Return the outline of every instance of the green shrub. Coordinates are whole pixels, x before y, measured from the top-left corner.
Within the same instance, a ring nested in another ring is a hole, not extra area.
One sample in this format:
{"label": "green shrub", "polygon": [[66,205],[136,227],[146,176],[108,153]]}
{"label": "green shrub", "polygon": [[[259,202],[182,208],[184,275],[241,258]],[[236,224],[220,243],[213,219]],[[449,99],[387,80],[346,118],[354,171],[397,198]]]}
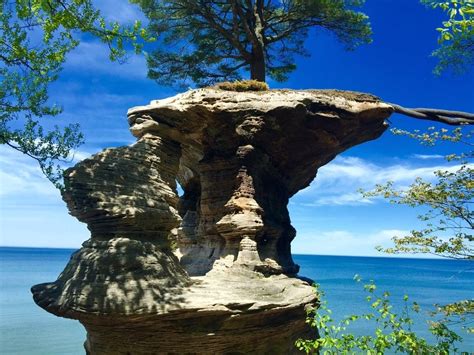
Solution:
{"label": "green shrub", "polygon": [[267,83],[255,80],[241,80],[243,81],[225,82],[216,84],[217,88],[222,90],[231,91],[243,92],[248,91],[266,91],[270,89]]}
{"label": "green shrub", "polygon": [[[298,349],[309,354],[358,354],[377,355],[389,352],[412,354],[441,354],[446,355],[457,352],[456,343],[463,340],[460,336],[448,328],[444,321],[431,321],[429,329],[436,339],[436,343],[432,344],[412,331],[411,327],[414,322],[410,316],[410,312],[420,312],[420,308],[416,302],[408,304],[408,296],[404,296],[404,310],[399,314],[394,311],[390,301],[390,294],[386,292],[379,294],[375,283],[371,282],[363,287],[368,294],[366,298],[372,310],[366,314],[351,315],[338,322],[333,319],[324,297],[324,292],[320,290],[319,285],[314,285],[321,304],[308,312],[307,322],[316,330],[316,339],[298,339],[295,344]],[[352,333],[347,329],[349,325],[357,326],[357,321],[373,321],[375,328],[373,334],[363,335],[357,335]],[[358,282],[362,280],[356,275],[354,279]]]}

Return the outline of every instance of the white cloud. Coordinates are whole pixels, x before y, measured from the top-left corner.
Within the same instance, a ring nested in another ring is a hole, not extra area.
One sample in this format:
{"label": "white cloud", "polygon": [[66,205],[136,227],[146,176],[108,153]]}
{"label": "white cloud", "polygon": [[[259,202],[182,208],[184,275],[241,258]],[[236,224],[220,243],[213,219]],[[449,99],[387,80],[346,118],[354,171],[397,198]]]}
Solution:
{"label": "white cloud", "polygon": [[36,162],[32,159],[4,145],[0,146],[0,195],[2,199],[7,196],[18,196],[22,194],[39,194],[43,196],[56,196],[58,193],[57,189],[45,178]]}
{"label": "white cloud", "polygon": [[[20,204],[20,201],[31,201],[31,196],[41,196],[42,202],[46,204],[51,200],[56,201],[60,193],[44,175],[35,160],[5,145],[0,145],[0,195],[2,198],[2,203],[15,204]],[[91,153],[84,151],[76,151],[73,159],[69,165],[71,165],[90,156]]]}
{"label": "white cloud", "polygon": [[105,44],[98,42],[92,42],[82,41],[79,46],[68,55],[65,65],[65,70],[72,70],[95,74],[105,75],[133,80],[146,79],[147,73],[147,69],[145,57],[140,55],[130,54],[125,63],[111,62],[109,58],[109,49]]}
{"label": "white cloud", "polygon": [[133,24],[137,20],[142,21],[142,24],[146,19],[144,15],[141,11],[138,6],[127,1],[107,0],[101,0],[96,3],[97,8],[99,9],[106,20],[114,22],[118,22],[121,24]]}
{"label": "white cloud", "polygon": [[373,188],[375,184],[393,181],[396,188],[402,188],[408,186],[418,177],[428,180],[433,180],[435,177],[433,172],[437,170],[456,171],[461,165],[434,165],[421,167],[417,167],[411,162],[386,166],[378,165],[357,157],[345,157],[339,156],[333,161],[320,169],[316,178],[309,187],[301,191],[293,199],[293,201],[302,205],[307,206],[344,205],[360,205],[374,203],[375,199],[363,198],[358,191],[360,189],[369,190]]}
{"label": "white cloud", "polygon": [[445,157],[446,156],[435,154],[428,155],[420,154],[413,154],[412,157],[415,158],[423,160],[440,159],[444,159]]}
{"label": "white cloud", "polygon": [[306,203],[300,203],[304,206],[313,207],[325,205],[343,206],[347,206],[367,204],[373,204],[375,199],[366,198],[362,196],[360,192],[348,192],[340,195],[334,194],[330,194],[323,196],[317,198],[314,202]]}
{"label": "white cloud", "polygon": [[[345,230],[321,231],[315,230],[297,234],[297,236],[292,245],[292,252],[296,254],[340,255],[361,256],[388,256],[387,254],[381,253],[374,249],[377,245],[386,248],[393,245],[391,239],[395,236],[403,236],[408,234],[409,232],[405,230],[395,229],[383,229],[385,230],[374,231],[366,234],[360,233],[355,233]],[[396,256],[407,256],[407,254],[403,255]]]}

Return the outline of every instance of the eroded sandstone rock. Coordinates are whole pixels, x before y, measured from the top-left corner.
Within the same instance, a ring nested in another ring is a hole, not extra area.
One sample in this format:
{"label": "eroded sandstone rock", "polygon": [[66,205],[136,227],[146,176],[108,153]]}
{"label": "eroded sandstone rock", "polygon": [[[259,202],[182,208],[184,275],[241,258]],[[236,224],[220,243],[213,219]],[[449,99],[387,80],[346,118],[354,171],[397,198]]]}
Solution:
{"label": "eroded sandstone rock", "polygon": [[[178,243],[181,263],[191,275],[202,275],[216,267],[227,267],[237,263],[268,273],[297,274],[298,268],[291,259],[290,244],[295,235],[287,210],[288,199],[300,190],[308,186],[316,175],[317,169],[331,160],[339,153],[353,146],[378,137],[386,128],[384,121],[394,109],[371,95],[330,90],[314,91],[296,91],[284,90],[238,93],[213,89],[202,89],[189,92],[164,100],[153,101],[147,106],[132,108],[129,112],[130,131],[138,138],[152,134],[167,137],[179,143],[183,149],[177,178],[185,193],[180,202],[180,214],[184,221],[178,232]],[[256,245],[258,257],[248,252],[249,238]]]}
{"label": "eroded sandstone rock", "polygon": [[[306,332],[304,308],[316,300],[309,284],[295,277],[298,270],[291,257],[291,243],[296,233],[290,222],[287,206],[290,197],[310,184],[319,168],[345,149],[380,136],[386,128],[384,121],[394,109],[371,95],[336,91],[277,91],[238,93],[212,89],[200,89],[131,109],[128,114],[131,132],[138,138],[132,146],[105,150],[66,171],[64,198],[72,215],[88,225],[92,237],[72,257],[67,267],[55,282],[33,286],[32,291],[36,302],[48,311],[60,316],[79,319],[89,332],[85,347],[91,354],[232,353],[284,354],[294,352],[293,341]],[[176,179],[185,193],[179,199],[176,192]]]}
{"label": "eroded sandstone rock", "polygon": [[66,268],[55,283],[38,285],[33,288],[35,300],[39,305],[56,314],[75,318],[77,313],[94,314],[135,314],[155,312],[157,308],[166,309],[168,304],[174,304],[181,288],[191,283],[189,277],[173,253],[176,236],[172,233],[181,221],[177,209],[178,200],[175,178],[178,168],[180,146],[161,137],[144,137],[131,146],[105,150],[65,171],[65,189],[63,195],[71,214],[87,224],[91,234],[91,239],[83,243],[83,247],[73,255]]}

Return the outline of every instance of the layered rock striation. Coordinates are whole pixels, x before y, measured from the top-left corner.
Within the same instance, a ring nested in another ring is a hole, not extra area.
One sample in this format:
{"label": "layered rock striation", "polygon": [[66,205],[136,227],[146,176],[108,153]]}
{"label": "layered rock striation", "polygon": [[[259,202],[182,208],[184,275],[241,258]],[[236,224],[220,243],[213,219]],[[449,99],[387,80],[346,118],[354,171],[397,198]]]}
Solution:
{"label": "layered rock striation", "polygon": [[[81,320],[88,332],[86,351],[95,354],[201,353],[291,353],[294,339],[305,333],[304,308],[315,300],[310,285],[295,277],[299,267],[292,261],[290,244],[297,233],[291,224],[287,206],[290,197],[310,184],[319,168],[350,147],[378,137],[386,130],[385,120],[394,109],[371,95],[330,90],[322,91],[296,91],[284,90],[238,93],[209,88],[196,90],[128,110],[128,118],[131,131],[138,141],[131,146],[105,150],[66,171],[64,198],[72,215],[88,225],[92,237],[72,257],[67,267],[55,282],[34,286],[32,290],[36,303],[54,314]],[[183,189],[182,197],[177,196],[176,180]]]}
{"label": "layered rock striation", "polygon": [[385,129],[384,119],[390,115],[392,108],[370,95],[336,91],[277,91],[242,93],[208,89],[190,92],[129,110],[129,121],[132,133],[139,139],[151,135],[166,137],[180,144],[182,148],[177,179],[184,191],[179,208],[183,221],[178,231],[178,245],[182,264],[191,275],[202,275],[214,268],[242,264],[265,273],[297,274],[298,268],[291,259],[290,244],[295,235],[288,213],[287,206],[290,197],[310,184],[319,168],[350,147],[378,137]]}

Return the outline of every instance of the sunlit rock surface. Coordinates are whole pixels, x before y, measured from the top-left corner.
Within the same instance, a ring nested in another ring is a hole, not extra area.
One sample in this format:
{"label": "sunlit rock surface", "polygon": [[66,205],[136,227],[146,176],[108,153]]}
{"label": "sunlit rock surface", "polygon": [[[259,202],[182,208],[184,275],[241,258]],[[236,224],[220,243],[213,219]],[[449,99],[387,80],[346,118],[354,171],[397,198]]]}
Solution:
{"label": "sunlit rock surface", "polygon": [[[92,354],[218,353],[292,353],[295,339],[307,332],[304,309],[316,300],[310,285],[296,277],[299,268],[292,260],[290,243],[297,234],[290,221],[287,206],[290,197],[310,184],[319,168],[350,147],[378,137],[387,129],[384,121],[392,112],[392,107],[367,94],[337,91],[298,91],[282,90],[240,93],[211,89],[199,89],[129,110],[128,117],[131,131],[138,141],[131,146],[105,150],[67,170],[65,175],[66,187],[63,196],[72,215],[88,225],[92,237],[75,254],[57,281],[32,287],[34,299],[40,306],[57,315],[81,320],[89,333],[85,348]],[[185,193],[179,198],[176,192],[177,180]]]}

